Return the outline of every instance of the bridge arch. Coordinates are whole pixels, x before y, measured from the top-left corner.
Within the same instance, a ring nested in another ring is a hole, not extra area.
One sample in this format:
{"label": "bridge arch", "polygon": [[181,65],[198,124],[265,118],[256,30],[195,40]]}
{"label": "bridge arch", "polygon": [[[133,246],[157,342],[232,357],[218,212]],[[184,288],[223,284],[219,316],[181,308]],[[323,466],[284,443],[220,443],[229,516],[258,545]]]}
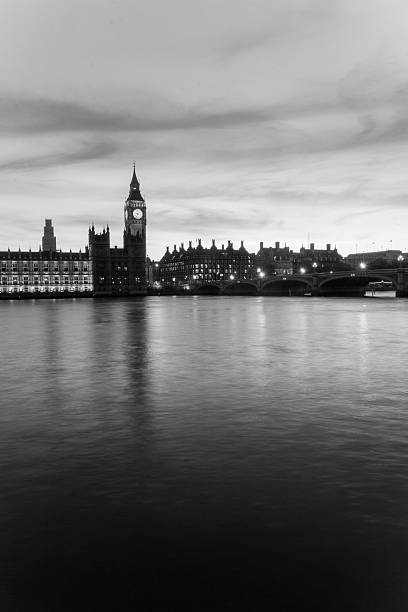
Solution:
{"label": "bridge arch", "polygon": [[350,273],[342,276],[331,277],[323,279],[319,284],[319,287],[332,283],[338,280],[343,281],[356,279],[354,280],[367,284],[371,282],[378,282],[382,280],[387,282],[391,282],[396,289],[397,281],[396,276],[391,275],[387,274],[382,274],[379,272],[372,273],[370,272],[364,275],[360,275],[356,274],[352,276]]}
{"label": "bridge arch", "polygon": [[287,295],[296,296],[302,296],[311,291],[312,287],[311,283],[307,279],[299,278],[293,278],[289,276],[285,279],[282,278],[269,280],[264,283],[261,289],[261,295],[268,296],[289,296]]}
{"label": "bridge arch", "polygon": [[221,289],[220,285],[208,283],[209,284],[204,284],[200,286],[195,289],[194,293],[198,295],[220,295],[221,291]]}
{"label": "bridge arch", "polygon": [[358,295],[363,296],[369,283],[374,282],[379,282],[383,281],[392,283],[392,289],[397,290],[397,279],[396,275],[386,273],[384,274],[380,271],[370,271],[363,275],[350,273],[342,275],[323,279],[319,284],[318,289],[320,294],[325,295]]}
{"label": "bridge arch", "polygon": [[222,293],[225,295],[258,295],[258,288],[256,284],[250,281],[234,281],[227,284],[224,288]]}

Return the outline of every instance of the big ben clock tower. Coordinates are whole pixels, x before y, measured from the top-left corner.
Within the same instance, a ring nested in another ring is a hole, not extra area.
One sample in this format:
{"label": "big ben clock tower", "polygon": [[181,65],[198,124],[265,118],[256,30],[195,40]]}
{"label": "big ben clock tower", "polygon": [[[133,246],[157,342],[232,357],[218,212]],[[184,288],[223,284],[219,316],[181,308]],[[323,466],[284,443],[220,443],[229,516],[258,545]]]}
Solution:
{"label": "big ben clock tower", "polygon": [[129,195],[124,205],[124,219],[125,223],[124,236],[124,255],[127,256],[128,270],[128,284],[129,294],[142,295],[146,293],[146,207],[145,202],[140,192],[140,186],[136,175],[134,163],[132,179],[130,185]]}

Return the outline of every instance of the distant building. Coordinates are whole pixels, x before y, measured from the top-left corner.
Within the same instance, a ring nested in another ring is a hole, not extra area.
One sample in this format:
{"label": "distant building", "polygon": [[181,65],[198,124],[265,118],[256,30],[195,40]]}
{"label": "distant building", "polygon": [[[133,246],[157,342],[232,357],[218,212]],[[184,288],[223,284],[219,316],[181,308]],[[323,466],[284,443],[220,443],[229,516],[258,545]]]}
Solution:
{"label": "distant building", "polygon": [[334,269],[344,262],[343,257],[338,253],[337,248],[332,249],[330,243],[326,244],[326,249],[316,249],[314,243],[311,243],[309,249],[302,246],[299,252],[292,252],[293,269],[294,273],[299,273],[302,268],[307,272],[311,272],[314,270],[317,272],[324,272]]}
{"label": "distant building", "polygon": [[56,238],[54,235],[54,229],[52,225],[52,219],[45,219],[44,234],[42,240],[42,251],[56,251]]}
{"label": "distant building", "polygon": [[147,285],[151,287],[156,286],[160,283],[160,263],[147,257],[146,262],[146,279]]}
{"label": "distant building", "polygon": [[41,247],[38,252],[26,251],[0,251],[0,295],[7,298],[11,294],[32,294],[36,295],[53,294],[88,294],[97,296],[108,295],[144,295],[146,291],[146,207],[134,169],[131,181],[129,193],[124,206],[125,224],[123,238],[123,248],[110,248],[110,235],[109,226],[98,234],[93,226],[89,230],[89,244],[83,252],[64,252],[56,249],[56,239],[51,219],[46,219]]}
{"label": "distant building", "polygon": [[96,233],[93,225],[89,230],[89,258],[93,272],[93,290],[95,296],[109,296],[144,295],[147,289],[146,280],[146,206],[145,201],[140,192],[140,187],[134,168],[128,196],[124,205],[124,220],[125,224],[123,236],[123,248],[110,247],[110,231],[108,225],[101,233]]}
{"label": "distant building", "polygon": [[0,251],[0,290],[3,297],[13,294],[24,293],[38,294],[62,292],[69,294],[80,294],[92,291],[92,271],[88,255],[88,250],[75,252],[64,252],[56,250],[56,241],[51,219],[46,219],[42,241],[42,247],[38,252],[26,251]]}
{"label": "distant building", "polygon": [[381,251],[377,251],[360,253],[356,253],[350,254],[345,257],[345,261],[350,264],[354,268],[359,268],[361,263],[368,265],[371,265],[376,262],[380,265],[389,264],[390,267],[395,266],[397,261],[398,261],[398,257],[402,256],[402,251],[398,250],[385,250]]}
{"label": "distant building", "polygon": [[275,247],[264,247],[264,243],[260,241],[260,248],[256,256],[256,267],[267,276],[275,274],[278,275],[293,274],[293,269],[292,252],[287,246],[281,247],[279,242],[275,242]]}
{"label": "distant building", "polygon": [[28,251],[6,251],[0,252],[1,280],[1,294],[20,293],[52,293],[56,292],[77,293],[88,292],[92,290],[92,271],[88,256],[88,249],[83,252],[66,252],[49,250],[36,252]]}
{"label": "distant building", "polygon": [[201,280],[206,282],[227,280],[232,277],[238,280],[250,279],[256,277],[255,255],[250,253],[245,248],[242,240],[239,249],[234,249],[232,242],[228,241],[227,247],[218,248],[213,239],[211,248],[203,248],[200,238],[196,247],[192,247],[192,240],[186,250],[183,243],[178,250],[176,245],[171,253],[168,247],[159,264],[159,276],[161,284],[166,287],[187,287],[190,283]]}

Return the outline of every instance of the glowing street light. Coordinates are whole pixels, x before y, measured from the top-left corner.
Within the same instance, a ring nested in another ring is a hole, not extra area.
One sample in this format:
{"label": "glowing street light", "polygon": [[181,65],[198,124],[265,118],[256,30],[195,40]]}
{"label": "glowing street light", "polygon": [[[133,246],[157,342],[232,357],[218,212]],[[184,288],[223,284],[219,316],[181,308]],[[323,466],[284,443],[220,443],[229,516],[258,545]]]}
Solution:
{"label": "glowing street light", "polygon": [[306,273],[306,269],[303,267],[301,267],[299,271],[300,271],[301,274],[305,274]]}
{"label": "glowing street light", "polygon": [[260,271],[259,274],[260,278],[264,278],[265,274],[264,272]]}
{"label": "glowing street light", "polygon": [[229,280],[234,280],[235,278],[235,277],[232,273],[229,278],[231,279]]}
{"label": "glowing street light", "polygon": [[364,262],[360,262],[359,266],[362,270],[366,269],[366,263]]}
{"label": "glowing street light", "polygon": [[258,267],[257,270],[258,275],[261,271],[261,268]]}
{"label": "glowing street light", "polygon": [[316,269],[318,264],[315,262],[313,262],[312,266],[315,270]]}
{"label": "glowing street light", "polygon": [[404,262],[404,257],[400,254],[397,258],[397,259],[399,263],[399,267],[401,267],[403,260]]}

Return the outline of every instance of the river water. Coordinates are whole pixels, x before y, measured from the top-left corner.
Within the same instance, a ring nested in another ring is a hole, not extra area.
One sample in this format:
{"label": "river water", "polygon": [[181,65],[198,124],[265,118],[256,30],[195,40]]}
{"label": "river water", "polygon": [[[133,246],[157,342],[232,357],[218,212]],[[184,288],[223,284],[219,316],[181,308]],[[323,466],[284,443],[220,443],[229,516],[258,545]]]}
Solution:
{"label": "river water", "polygon": [[110,300],[1,301],[0,520],[0,610],[100,610],[102,602],[116,610],[316,610],[405,612],[408,608],[408,299],[382,299],[219,297],[205,296]]}

